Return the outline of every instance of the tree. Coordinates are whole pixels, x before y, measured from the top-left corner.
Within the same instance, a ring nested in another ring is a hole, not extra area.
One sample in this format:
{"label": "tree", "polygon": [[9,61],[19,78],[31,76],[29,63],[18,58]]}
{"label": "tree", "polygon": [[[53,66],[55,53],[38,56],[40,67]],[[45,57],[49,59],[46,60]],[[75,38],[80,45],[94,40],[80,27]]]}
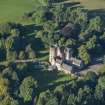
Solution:
{"label": "tree", "polygon": [[82,28],[85,28],[87,24],[88,19],[87,12],[87,11],[82,10],[84,9],[78,8],[77,9],[73,9],[71,12],[71,16],[69,17],[70,19],[69,20],[75,24],[79,24]]}
{"label": "tree", "polygon": [[58,42],[59,46],[65,46],[66,41],[65,38],[62,37]]}
{"label": "tree", "polygon": [[0,33],[3,35],[8,35],[10,32],[12,27],[11,27],[10,23],[4,23],[0,25]]}
{"label": "tree", "polygon": [[94,96],[92,90],[93,89],[91,89],[87,86],[86,85],[83,89],[81,88],[79,89],[77,99],[77,103],[83,105],[94,105]]}
{"label": "tree", "polygon": [[89,54],[87,50],[85,45],[83,45],[79,47],[79,57],[83,60],[86,65],[90,63],[91,61],[90,55]]}
{"label": "tree", "polygon": [[9,61],[13,61],[17,59],[17,52],[16,51],[12,51],[8,50],[7,53],[6,59]]}
{"label": "tree", "polygon": [[35,80],[34,79],[32,76],[29,76],[25,78],[24,79],[21,84],[20,87],[20,95],[24,100],[24,102],[27,102],[32,100],[34,93],[35,95],[34,90],[37,88],[38,84],[37,86],[37,81]]}
{"label": "tree", "polygon": [[[41,6],[47,6],[49,4],[49,0],[38,0],[38,4],[39,2]],[[36,2],[36,1],[35,0],[35,2]]]}
{"label": "tree", "polygon": [[64,22],[65,18],[64,20],[65,16],[65,9],[64,5],[60,4],[61,5],[56,5],[53,9],[54,19],[56,23],[63,22]]}
{"label": "tree", "polygon": [[14,99],[10,96],[9,95],[7,96],[2,100],[0,101],[0,105],[20,105],[18,101]]}
{"label": "tree", "polygon": [[84,78],[89,86],[94,87],[95,87],[96,83],[97,83],[97,79],[98,77],[95,72],[90,71],[88,72],[87,72],[86,76]]}
{"label": "tree", "polygon": [[67,101],[67,105],[76,105],[77,101],[77,97],[73,94],[70,94]]}
{"label": "tree", "polygon": [[68,39],[66,42],[66,46],[72,47],[76,45],[76,41],[73,39]]}
{"label": "tree", "polygon": [[102,89],[97,85],[95,89],[95,96],[96,100],[100,102],[101,104],[100,105],[104,102],[104,95]]}
{"label": "tree", "polygon": [[56,23],[52,21],[47,21],[49,22],[44,23],[43,27],[44,31],[48,32],[49,33],[53,33],[54,31],[55,29],[56,31],[57,24]]}
{"label": "tree", "polygon": [[8,91],[9,87],[8,89],[9,81],[8,80],[4,78],[0,75],[0,96],[2,97],[7,95]]}
{"label": "tree", "polygon": [[104,41],[105,41],[105,32],[103,32],[103,33],[100,37],[101,40]]}
{"label": "tree", "polygon": [[2,37],[0,40],[0,49],[4,49],[5,47],[5,41]]}
{"label": "tree", "polygon": [[98,79],[98,83],[96,87],[95,92],[96,99],[100,101],[101,102],[99,103],[104,105],[105,103],[105,76],[103,76]]}
{"label": "tree", "polygon": [[34,51],[32,50],[29,52],[28,53],[29,57],[28,55],[29,59],[35,59],[36,55]]}
{"label": "tree", "polygon": [[11,31],[11,35],[14,37],[18,37],[20,33],[21,32],[17,29],[12,29]]}
{"label": "tree", "polygon": [[22,60],[26,58],[25,52],[24,51],[20,51],[19,55],[19,59]]}
{"label": "tree", "polygon": [[5,42],[5,46],[7,50],[11,49],[13,45],[14,41],[15,40],[11,37],[8,37]]}
{"label": "tree", "polygon": [[[49,10],[49,7],[47,6],[39,6],[35,8],[35,11],[33,15],[32,14],[32,19],[36,21],[34,22],[37,24],[42,24],[47,20],[46,17],[46,12],[50,11]],[[38,10],[38,11],[37,12],[37,10]]]}
{"label": "tree", "polygon": [[83,28],[80,33],[79,37],[82,42],[88,40],[92,35],[91,36],[92,32],[91,34],[90,30],[86,29],[83,30]]}
{"label": "tree", "polygon": [[101,76],[103,77],[100,77],[98,81],[98,85],[101,89],[105,91],[105,84],[104,86],[105,82],[105,76]]}
{"label": "tree", "polygon": [[54,97],[50,97],[46,104],[47,105],[59,105],[58,102],[57,98],[53,96]]}
{"label": "tree", "polygon": [[44,43],[48,46],[55,43],[56,41],[55,36],[55,32],[57,25],[57,24],[51,21],[46,22],[43,26],[43,34],[40,35],[42,35],[41,38]]}
{"label": "tree", "polygon": [[26,51],[27,53],[31,51],[32,49],[32,45],[30,44],[28,44],[25,49],[25,53]]}
{"label": "tree", "polygon": [[3,77],[7,78],[12,81],[12,80],[17,81],[19,80],[17,73],[11,68],[13,67],[7,67],[9,68],[5,68],[2,72]]}
{"label": "tree", "polygon": [[45,105],[46,103],[52,95],[50,91],[48,90],[46,91],[45,91],[41,93],[40,94],[38,100],[37,105]]}
{"label": "tree", "polygon": [[90,19],[88,30],[92,31],[101,32],[102,30],[102,22],[100,17],[99,16],[95,16],[97,17]]}
{"label": "tree", "polygon": [[64,92],[65,90],[63,85],[59,86],[57,86],[54,91],[54,93],[58,99],[60,101],[62,97],[64,94]]}
{"label": "tree", "polygon": [[29,59],[34,59],[36,56],[35,52],[32,48],[31,44],[29,44],[28,46],[27,44],[25,51],[28,55]]}
{"label": "tree", "polygon": [[[8,37],[5,42],[6,54],[6,58],[10,60],[9,57],[13,56],[12,55],[12,51],[10,51],[12,48],[14,43],[14,39],[12,37]],[[14,55],[16,54],[15,52]]]}
{"label": "tree", "polygon": [[11,103],[11,105],[20,105],[18,101],[19,100],[12,100]]}
{"label": "tree", "polygon": [[96,47],[97,43],[97,39],[95,35],[93,37],[89,39],[89,40],[86,44],[86,46],[89,50],[97,48]]}

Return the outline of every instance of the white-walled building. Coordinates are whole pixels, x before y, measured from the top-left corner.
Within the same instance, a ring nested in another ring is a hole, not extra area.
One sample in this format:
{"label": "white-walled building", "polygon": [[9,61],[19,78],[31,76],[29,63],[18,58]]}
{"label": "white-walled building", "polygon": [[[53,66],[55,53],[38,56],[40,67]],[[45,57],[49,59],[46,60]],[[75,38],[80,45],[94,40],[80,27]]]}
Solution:
{"label": "white-walled building", "polygon": [[74,67],[76,67],[78,69],[82,69],[84,66],[83,62],[81,62],[83,61],[74,57],[73,56],[73,49],[72,48],[64,47],[60,47],[56,45],[53,46],[50,46],[49,55],[49,61],[52,66],[56,66],[59,71],[64,71],[66,73],[70,73],[74,72]]}

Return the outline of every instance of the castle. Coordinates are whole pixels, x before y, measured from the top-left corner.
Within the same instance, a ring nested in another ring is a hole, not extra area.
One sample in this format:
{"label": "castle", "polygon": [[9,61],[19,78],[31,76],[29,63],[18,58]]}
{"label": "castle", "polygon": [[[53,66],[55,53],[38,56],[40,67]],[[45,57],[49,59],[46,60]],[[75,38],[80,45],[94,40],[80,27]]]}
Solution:
{"label": "castle", "polygon": [[74,57],[73,56],[73,52],[72,48],[64,47],[60,47],[57,45],[52,45],[54,46],[50,46],[49,55],[49,61],[51,65],[52,66],[57,68],[58,70],[63,71],[66,73],[70,73],[68,74],[72,73],[76,72],[75,71],[76,68],[78,70],[83,69],[84,65],[82,61],[83,60],[78,59]]}

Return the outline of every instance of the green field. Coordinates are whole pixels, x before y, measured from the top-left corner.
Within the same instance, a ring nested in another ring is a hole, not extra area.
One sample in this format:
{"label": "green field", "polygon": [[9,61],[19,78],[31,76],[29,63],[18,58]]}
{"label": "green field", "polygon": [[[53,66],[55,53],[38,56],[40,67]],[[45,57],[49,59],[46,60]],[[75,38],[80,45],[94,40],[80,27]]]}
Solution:
{"label": "green field", "polygon": [[35,0],[0,0],[0,23],[3,22],[13,21],[18,22],[23,22],[21,18],[23,16],[24,12],[26,12],[34,10],[36,2],[35,4]]}

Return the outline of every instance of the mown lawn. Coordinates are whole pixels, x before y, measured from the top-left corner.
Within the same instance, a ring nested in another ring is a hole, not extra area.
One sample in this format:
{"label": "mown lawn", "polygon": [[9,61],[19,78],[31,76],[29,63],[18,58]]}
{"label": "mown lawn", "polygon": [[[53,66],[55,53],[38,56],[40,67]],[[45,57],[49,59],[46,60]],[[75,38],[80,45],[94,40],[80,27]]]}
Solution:
{"label": "mown lawn", "polygon": [[[14,22],[14,21],[17,22],[23,22],[24,23],[22,19],[21,18],[25,12],[26,12],[34,10],[36,4],[37,4],[35,0],[0,0],[0,23],[5,22],[11,21]],[[27,23],[26,21],[25,23]]]}

